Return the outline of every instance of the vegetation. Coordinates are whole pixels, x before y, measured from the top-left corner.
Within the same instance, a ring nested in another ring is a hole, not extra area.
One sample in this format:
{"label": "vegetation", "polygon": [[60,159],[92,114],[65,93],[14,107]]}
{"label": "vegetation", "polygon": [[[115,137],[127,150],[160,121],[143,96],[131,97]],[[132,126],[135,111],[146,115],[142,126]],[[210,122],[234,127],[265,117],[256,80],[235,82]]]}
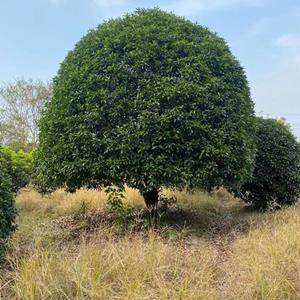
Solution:
{"label": "vegetation", "polygon": [[246,183],[242,188],[242,195],[243,199],[252,204],[257,208],[264,209],[271,207],[291,204],[296,202],[299,198],[300,194],[300,146],[296,139],[291,132],[288,126],[281,120],[257,118],[258,127],[257,134],[257,150],[255,170],[251,182]]}
{"label": "vegetation", "polygon": [[16,192],[21,188],[26,186],[30,182],[31,178],[32,168],[32,161],[33,151],[29,152],[24,152],[23,150],[15,151],[11,148],[6,146],[2,146],[4,147],[0,147],[0,162],[3,167],[5,167],[6,172],[9,176],[11,180],[13,191]]}
{"label": "vegetation", "polygon": [[66,57],[54,81],[53,97],[41,119],[40,145],[37,154],[37,184],[41,187],[67,187],[70,192],[83,186],[100,187],[114,185],[120,187],[127,185],[140,191],[148,207],[156,207],[161,187],[181,188],[185,186],[211,189],[222,185],[235,190],[251,174],[255,147],[254,136],[253,104],[250,98],[247,80],[243,70],[239,63],[232,55],[224,40],[199,25],[157,9],[146,10],[142,9],[131,15],[106,22],[88,33]]}
{"label": "vegetation", "polygon": [[[97,219],[97,226],[90,229],[83,227],[80,220],[76,223],[70,222],[70,216],[77,215],[84,202],[87,207],[86,214],[92,216],[93,212],[105,209],[107,199],[105,193],[92,190],[80,190],[73,194],[67,194],[61,190],[44,197],[31,190],[22,190],[17,199],[17,205],[20,212],[18,220],[19,227],[9,244],[7,255],[7,262],[0,271],[0,294],[3,299],[130,299],[260,299],[298,299],[300,295],[299,279],[300,265],[299,257],[300,245],[300,207],[297,205],[271,213],[260,213],[244,209],[243,203],[222,191],[215,192],[210,195],[202,193],[175,192],[181,211],[176,211],[164,220],[164,226],[148,230],[135,231],[131,229],[120,233],[117,228]],[[143,204],[143,200],[137,191],[126,189],[124,204],[140,208]],[[170,191],[163,191],[170,198],[174,193]],[[175,217],[177,226],[171,223]]]}
{"label": "vegetation", "polygon": [[37,146],[38,136],[38,121],[42,110],[46,102],[50,99],[52,92],[52,83],[45,83],[41,81],[25,80],[16,80],[15,82],[4,85],[0,88],[1,107],[0,112],[0,144],[12,147],[16,151],[21,150],[29,151]]}
{"label": "vegetation", "polygon": [[6,146],[7,147],[0,147],[0,257],[3,251],[6,241],[15,228],[16,209],[15,204],[15,195],[20,189],[28,184],[30,180],[32,160],[32,153],[26,153],[21,150],[17,152]]}
{"label": "vegetation", "polygon": [[[299,275],[300,271],[300,204],[284,207],[297,201],[300,193],[300,147],[287,124],[281,120],[255,118],[244,71],[223,40],[207,29],[159,9],[141,9],[130,15],[103,23],[83,37],[63,62],[55,80],[52,101],[52,84],[19,80],[0,89],[5,105],[0,114],[0,143],[5,144],[0,150],[0,270],[0,299],[192,299],[300,299]],[[261,210],[278,207],[282,210],[258,212],[229,192],[234,193]],[[35,185],[42,191],[54,191],[50,194],[40,194],[30,186],[33,171]],[[38,142],[38,120],[41,129],[38,150],[34,150]],[[155,219],[149,212],[155,212]]]}
{"label": "vegetation", "polygon": [[5,243],[7,239],[15,228],[15,219],[16,215],[15,202],[12,183],[9,175],[6,171],[6,167],[3,165],[3,161],[0,159],[0,257],[4,249]]}

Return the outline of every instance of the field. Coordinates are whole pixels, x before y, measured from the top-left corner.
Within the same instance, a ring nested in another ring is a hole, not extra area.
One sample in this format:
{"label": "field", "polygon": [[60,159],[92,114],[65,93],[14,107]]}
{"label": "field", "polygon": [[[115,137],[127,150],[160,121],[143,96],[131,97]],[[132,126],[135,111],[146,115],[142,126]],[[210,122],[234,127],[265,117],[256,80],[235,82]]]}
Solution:
{"label": "field", "polygon": [[[30,189],[23,189],[17,197],[17,205],[19,210],[18,227],[9,244],[6,260],[0,272],[0,299],[166,299],[300,299],[300,205],[273,212],[262,213],[254,212],[241,202],[222,190],[215,192],[211,195],[200,193],[175,192],[178,201],[162,219],[160,226],[153,227],[143,221],[137,221],[130,225],[114,221],[105,209],[106,194],[92,190],[81,190],[74,194],[67,194],[60,190],[49,196],[42,196]],[[126,203],[138,207],[144,206],[142,200],[135,190],[126,189]],[[172,196],[173,191],[165,191],[166,196]]]}

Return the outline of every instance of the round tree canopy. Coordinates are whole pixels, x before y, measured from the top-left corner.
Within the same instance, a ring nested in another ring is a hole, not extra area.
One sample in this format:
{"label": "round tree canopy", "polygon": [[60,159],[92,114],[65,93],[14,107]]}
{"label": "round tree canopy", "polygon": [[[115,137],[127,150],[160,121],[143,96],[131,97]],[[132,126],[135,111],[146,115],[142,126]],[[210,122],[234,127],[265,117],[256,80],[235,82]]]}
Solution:
{"label": "round tree canopy", "polygon": [[72,190],[84,186],[126,185],[139,189],[142,193],[164,187],[208,187],[222,185],[236,188],[251,172],[254,150],[253,104],[250,98],[247,80],[242,67],[232,54],[224,40],[204,27],[158,9],[140,9],[132,14],[105,22],[82,38],[64,60],[54,81],[54,94],[43,115],[41,122],[40,145],[37,156],[39,180],[40,185],[56,187],[65,186]]}
{"label": "round tree canopy", "polygon": [[282,205],[294,203],[300,196],[300,146],[296,139],[291,132],[289,127],[281,120],[257,118],[257,147],[256,162],[252,180],[244,184],[241,189],[242,198],[250,203],[257,208],[262,209],[266,209],[273,205]]}

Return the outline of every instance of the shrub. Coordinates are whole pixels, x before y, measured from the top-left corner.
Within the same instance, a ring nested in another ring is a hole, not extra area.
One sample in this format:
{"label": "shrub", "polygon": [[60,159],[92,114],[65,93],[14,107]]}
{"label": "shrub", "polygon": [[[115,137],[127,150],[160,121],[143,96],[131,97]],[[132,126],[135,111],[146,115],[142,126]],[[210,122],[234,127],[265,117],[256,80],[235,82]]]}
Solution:
{"label": "shrub", "polygon": [[15,221],[16,213],[15,202],[11,180],[9,176],[5,171],[5,167],[4,167],[1,162],[0,167],[0,255],[2,254],[6,240],[15,227]]}
{"label": "shrub", "polygon": [[281,120],[257,118],[257,151],[255,168],[252,180],[242,186],[242,198],[257,208],[262,209],[266,209],[270,206],[277,205],[291,204],[295,202],[300,195],[300,148],[299,144],[287,125]]}
{"label": "shrub", "polygon": [[105,22],[82,38],[65,59],[54,81],[54,94],[41,118],[40,127],[40,144],[37,154],[36,170],[37,174],[36,185],[46,188],[67,187],[71,192],[82,186],[101,187],[113,185],[120,187],[125,185],[140,190],[148,207],[157,207],[158,192],[161,187],[180,187],[187,186],[204,188],[223,185],[230,188],[237,187],[251,174],[255,149],[254,140],[253,104],[250,98],[247,80],[243,70],[238,61],[234,58],[224,40],[204,27],[158,9],[141,9],[130,15]]}
{"label": "shrub", "polygon": [[10,176],[12,181],[13,187],[14,192],[17,192],[21,188],[29,184],[32,170],[32,157],[33,151],[28,153],[23,151],[24,150],[15,151],[9,147],[5,146],[0,148],[0,159],[3,165]]}

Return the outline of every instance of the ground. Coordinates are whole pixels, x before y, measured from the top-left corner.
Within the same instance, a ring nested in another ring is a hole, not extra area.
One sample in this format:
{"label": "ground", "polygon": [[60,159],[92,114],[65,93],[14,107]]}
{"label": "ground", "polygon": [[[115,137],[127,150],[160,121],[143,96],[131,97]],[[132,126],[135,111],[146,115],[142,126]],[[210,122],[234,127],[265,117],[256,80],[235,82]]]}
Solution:
{"label": "ground", "polygon": [[9,244],[6,257],[0,271],[0,299],[168,299],[300,299],[300,205],[267,213],[254,212],[222,189],[211,194],[164,191],[166,197],[177,196],[177,204],[170,207],[167,213],[160,216],[161,226],[151,226],[139,208],[144,206],[142,200],[137,191],[126,189],[126,204],[136,207],[130,220],[120,217],[116,219],[113,213],[107,213],[105,193],[92,190],[81,190],[74,194],[68,194],[60,190],[45,197],[30,189],[24,189],[17,196],[17,205],[19,210],[18,227]]}

